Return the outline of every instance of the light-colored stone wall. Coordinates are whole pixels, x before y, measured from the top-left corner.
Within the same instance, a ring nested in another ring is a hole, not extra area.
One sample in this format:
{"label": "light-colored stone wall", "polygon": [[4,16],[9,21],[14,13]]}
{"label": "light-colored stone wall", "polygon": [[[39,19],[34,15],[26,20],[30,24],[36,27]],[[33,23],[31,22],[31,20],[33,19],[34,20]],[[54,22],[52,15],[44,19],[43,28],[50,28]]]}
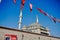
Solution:
{"label": "light-colored stone wall", "polygon": [[[10,34],[17,35],[17,40],[56,40],[60,40],[59,38],[57,38],[46,36],[39,35],[30,33],[17,31],[5,29],[1,29],[0,27],[0,40],[4,40],[5,38],[5,34]],[[24,39],[22,39],[22,35],[24,35],[23,38]]]}

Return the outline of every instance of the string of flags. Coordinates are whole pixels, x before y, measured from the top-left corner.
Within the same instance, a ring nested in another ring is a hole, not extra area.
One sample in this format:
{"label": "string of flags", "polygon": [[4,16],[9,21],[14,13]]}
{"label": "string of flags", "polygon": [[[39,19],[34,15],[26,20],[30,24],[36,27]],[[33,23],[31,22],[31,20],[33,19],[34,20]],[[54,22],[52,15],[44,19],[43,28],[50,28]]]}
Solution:
{"label": "string of flags", "polygon": [[[53,20],[54,23],[59,22],[60,24],[60,20],[55,17],[52,16],[47,13],[41,9],[40,8],[36,8],[40,13],[48,17],[52,20]],[[26,1],[27,0],[21,0],[21,10],[23,8]],[[30,12],[32,12],[32,4],[30,2],[29,6],[30,8]],[[14,0],[14,3],[16,3],[16,0]]]}
{"label": "string of flags", "polygon": [[36,8],[37,10],[46,16],[50,16],[48,14],[39,8]]}
{"label": "string of flags", "polygon": [[45,12],[39,8],[36,8],[37,10],[46,16],[47,16],[51,19],[52,19],[54,23],[59,22],[60,22],[60,20],[55,17],[52,16]]}

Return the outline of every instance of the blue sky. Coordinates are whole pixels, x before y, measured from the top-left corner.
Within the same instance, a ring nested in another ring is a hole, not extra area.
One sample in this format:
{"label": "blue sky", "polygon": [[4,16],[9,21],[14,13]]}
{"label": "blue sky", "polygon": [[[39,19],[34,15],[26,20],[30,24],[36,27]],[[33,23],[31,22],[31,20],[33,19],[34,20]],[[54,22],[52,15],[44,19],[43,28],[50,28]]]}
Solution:
{"label": "blue sky", "polygon": [[[36,15],[38,15],[39,21],[39,22],[42,26],[47,27],[50,29],[51,35],[60,37],[60,23],[56,22],[58,23],[55,23],[46,16],[45,16],[42,14],[37,10],[36,9],[35,7],[41,8],[43,10],[48,13],[48,14],[53,16],[59,19],[60,19],[60,0],[26,0],[26,2],[23,9],[22,13],[23,13],[22,26],[25,25],[27,26],[28,25],[32,23],[35,23],[36,21]],[[2,26],[12,28],[17,28],[18,26],[19,17],[20,9],[21,0],[16,0],[16,4],[13,3],[13,0],[1,0],[0,7],[0,26]],[[32,12],[30,12],[29,5],[29,3],[32,3],[33,7]]]}

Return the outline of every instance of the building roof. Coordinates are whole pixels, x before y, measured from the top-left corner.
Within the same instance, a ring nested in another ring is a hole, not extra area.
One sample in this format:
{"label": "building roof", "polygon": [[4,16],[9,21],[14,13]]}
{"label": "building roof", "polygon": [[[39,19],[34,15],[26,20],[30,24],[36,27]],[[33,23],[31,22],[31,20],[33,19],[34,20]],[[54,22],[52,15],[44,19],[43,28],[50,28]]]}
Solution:
{"label": "building roof", "polygon": [[40,34],[36,33],[29,32],[21,30],[10,28],[5,27],[1,26],[0,25],[0,29],[4,29],[9,30],[21,32],[32,34],[39,35],[50,37],[56,38],[60,39],[60,37],[50,36]]}

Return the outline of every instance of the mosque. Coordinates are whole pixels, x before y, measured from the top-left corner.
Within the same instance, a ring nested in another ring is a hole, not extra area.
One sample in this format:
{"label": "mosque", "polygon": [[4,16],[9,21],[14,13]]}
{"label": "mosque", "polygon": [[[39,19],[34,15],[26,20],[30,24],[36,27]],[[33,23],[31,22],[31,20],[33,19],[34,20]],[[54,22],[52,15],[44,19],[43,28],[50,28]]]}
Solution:
{"label": "mosque", "polygon": [[24,31],[36,33],[44,35],[50,35],[49,29],[46,27],[46,28],[40,25],[38,21],[38,16],[36,16],[36,22],[31,24],[27,26],[24,25],[22,29]]}
{"label": "mosque", "polygon": [[[41,25],[41,24],[39,24],[38,16],[36,16],[36,22],[35,23],[30,24],[28,26],[26,26],[25,25],[22,27],[22,29],[21,29],[21,24],[22,24],[22,10],[20,10],[20,16],[19,16],[19,24],[18,24],[19,26],[18,26],[18,29],[14,29],[14,28],[7,28],[7,27],[0,26],[0,40],[60,40],[60,37],[51,36],[50,31],[47,27],[46,28]],[[20,29],[21,29],[21,30]]]}

